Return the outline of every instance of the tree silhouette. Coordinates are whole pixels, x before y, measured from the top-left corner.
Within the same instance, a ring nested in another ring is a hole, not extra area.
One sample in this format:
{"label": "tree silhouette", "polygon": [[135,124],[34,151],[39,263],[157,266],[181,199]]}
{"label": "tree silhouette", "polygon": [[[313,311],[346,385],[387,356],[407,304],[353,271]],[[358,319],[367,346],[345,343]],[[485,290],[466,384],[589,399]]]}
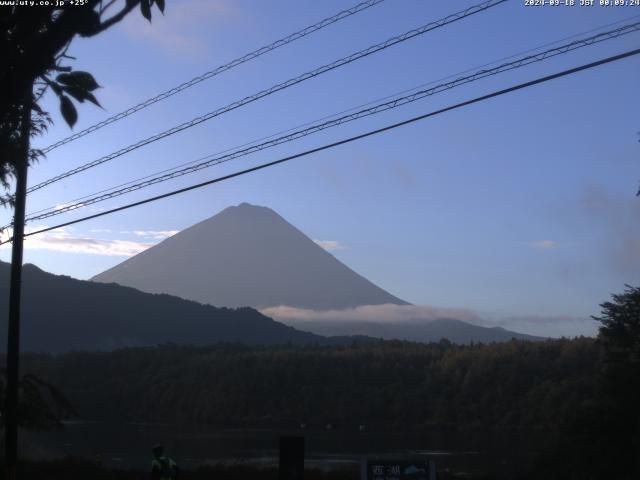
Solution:
{"label": "tree silhouette", "polygon": [[[63,6],[22,6],[0,7],[0,68],[0,183],[7,189],[11,179],[16,173],[16,165],[25,160],[21,147],[21,128],[23,124],[23,107],[27,102],[31,103],[31,117],[24,119],[30,126],[26,129],[32,135],[43,134],[52,122],[50,114],[42,109],[38,102],[49,88],[57,95],[60,101],[60,111],[67,124],[72,127],[77,122],[78,114],[72,99],[81,103],[88,101],[100,106],[93,92],[99,85],[90,73],[73,69],[64,63],[74,59],[66,54],[74,37],[92,37],[101,33],[119,22],[138,6],[144,17],[151,21],[151,9],[154,4],[164,13],[165,0],[86,0],[77,5],[67,1]],[[43,153],[33,149],[29,151],[29,164],[39,158]],[[13,201],[12,197],[6,197],[4,203]]]}
{"label": "tree silhouette", "polygon": [[[599,340],[605,348],[605,374],[611,390],[619,397],[619,401],[637,406],[640,405],[640,288],[627,285],[624,293],[612,295],[613,301],[601,304],[602,312],[601,317],[592,317],[601,323],[599,331]],[[636,419],[640,419],[640,414],[636,411]]]}
{"label": "tree silhouette", "polygon": [[607,428],[615,441],[620,442],[626,456],[630,461],[627,469],[640,473],[640,308],[640,288],[627,285],[624,293],[612,295],[612,301],[601,304],[602,310],[601,317],[592,317],[601,323],[598,339],[604,348],[605,356],[602,377],[603,396],[605,401],[605,417],[608,424]]}
{"label": "tree silhouette", "polygon": [[[61,421],[76,415],[75,410],[59,389],[51,384],[32,374],[28,374],[23,376],[20,382],[20,394],[21,400],[18,412],[18,423],[21,427],[32,430],[46,430],[61,426]],[[0,428],[4,428],[6,416],[3,408],[6,391],[6,371],[3,367],[0,371],[0,409]]]}
{"label": "tree silhouette", "polygon": [[[15,480],[17,473],[17,430],[20,413],[19,346],[21,284],[27,178],[28,166],[41,156],[42,152],[30,148],[29,140],[32,135],[44,133],[52,121],[49,113],[44,111],[38,103],[49,87],[60,98],[60,112],[71,128],[77,120],[78,114],[72,98],[78,102],[88,101],[100,105],[92,92],[99,87],[91,73],[75,70],[63,63],[72,58],[66,53],[75,36],[90,37],[97,35],[118,23],[138,5],[144,17],[151,21],[151,9],[154,2],[163,13],[165,4],[164,0],[74,0],[52,5],[14,5],[0,9],[0,133],[0,183],[8,190],[11,177],[15,178],[15,195],[1,199],[1,203],[10,204],[14,209],[10,286],[5,398],[3,398],[6,442],[5,459],[8,479]],[[22,393],[34,390],[26,390],[23,377]]]}

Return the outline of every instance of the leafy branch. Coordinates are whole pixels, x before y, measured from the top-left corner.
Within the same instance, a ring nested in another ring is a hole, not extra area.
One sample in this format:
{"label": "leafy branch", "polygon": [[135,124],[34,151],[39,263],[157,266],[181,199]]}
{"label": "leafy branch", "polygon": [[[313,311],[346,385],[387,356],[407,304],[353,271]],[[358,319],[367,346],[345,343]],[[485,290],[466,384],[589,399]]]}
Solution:
{"label": "leafy branch", "polygon": [[[60,114],[71,128],[77,122],[78,112],[74,102],[81,103],[87,101],[102,108],[94,93],[100,86],[89,72],[74,70],[63,62],[76,59],[67,53],[75,36],[92,37],[103,32],[122,20],[137,7],[149,22],[152,18],[152,9],[154,4],[162,14],[165,9],[165,0],[89,0],[83,8],[67,6],[34,9],[24,6],[3,7],[0,11],[0,49],[3,53],[0,59],[0,183],[8,190],[10,180],[15,173],[15,166],[24,160],[19,152],[20,133],[23,122],[30,122],[30,136],[44,134],[52,123],[51,116],[38,103],[49,89],[60,99]],[[22,105],[28,101],[31,94],[32,111],[30,118],[22,118]],[[28,160],[30,164],[42,156],[42,151],[31,150]],[[12,204],[11,196],[0,200],[4,204]]]}

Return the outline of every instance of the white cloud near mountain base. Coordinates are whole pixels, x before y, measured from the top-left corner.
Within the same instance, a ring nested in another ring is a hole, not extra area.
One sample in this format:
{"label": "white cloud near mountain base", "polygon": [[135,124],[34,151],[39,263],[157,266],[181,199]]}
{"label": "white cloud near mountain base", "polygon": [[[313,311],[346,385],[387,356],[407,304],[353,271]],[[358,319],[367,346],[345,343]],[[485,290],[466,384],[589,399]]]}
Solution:
{"label": "white cloud near mountain base", "polygon": [[386,325],[407,326],[415,327],[438,319],[453,319],[484,327],[501,327],[511,331],[544,337],[556,337],[593,336],[597,334],[597,323],[592,318],[562,315],[549,316],[535,315],[494,316],[481,314],[469,309],[435,307],[426,305],[406,305],[385,304],[381,305],[367,305],[341,310],[327,310],[323,311],[284,306],[273,307],[261,309],[261,313],[285,324],[323,334],[343,334],[348,325],[376,324],[382,326]]}
{"label": "white cloud near mountain base", "polygon": [[340,310],[326,310],[322,311],[285,306],[273,307],[262,309],[261,313],[279,320],[295,320],[299,322],[330,321],[349,321],[383,323],[400,323],[416,321],[429,321],[439,319],[457,319],[467,322],[477,324],[481,323],[481,318],[475,313],[467,309],[444,308],[429,306],[384,304],[380,305],[366,305]]}

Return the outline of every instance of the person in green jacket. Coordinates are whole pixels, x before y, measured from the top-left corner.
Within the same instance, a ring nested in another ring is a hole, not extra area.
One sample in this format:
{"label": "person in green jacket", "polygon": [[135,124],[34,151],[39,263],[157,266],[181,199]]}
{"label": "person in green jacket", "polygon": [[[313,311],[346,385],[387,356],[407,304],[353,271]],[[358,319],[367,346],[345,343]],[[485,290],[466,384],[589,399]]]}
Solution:
{"label": "person in green jacket", "polygon": [[172,459],[164,455],[164,447],[161,445],[157,445],[152,448],[153,458],[151,468],[151,476],[152,480],[173,480],[177,478],[178,472],[178,466]]}

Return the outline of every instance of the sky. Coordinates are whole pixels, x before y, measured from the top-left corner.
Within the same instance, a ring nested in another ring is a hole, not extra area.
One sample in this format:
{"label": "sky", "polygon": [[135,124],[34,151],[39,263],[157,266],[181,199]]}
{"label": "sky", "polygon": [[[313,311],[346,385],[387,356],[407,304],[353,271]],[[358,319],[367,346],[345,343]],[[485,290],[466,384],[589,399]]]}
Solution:
{"label": "sky", "polygon": [[[423,309],[464,311],[488,324],[539,335],[594,335],[599,305],[628,285],[640,284],[640,199],[635,196],[640,181],[639,106],[640,57],[634,57],[436,116],[417,123],[189,193],[28,238],[24,260],[53,273],[87,279],[231,205],[247,202],[272,208],[354,270],[395,295]],[[512,0],[344,66],[28,195],[27,213],[67,203],[73,199],[355,107],[569,37],[620,22],[586,36],[640,20],[640,7],[526,6],[524,1]],[[90,71],[102,87],[95,92],[104,109],[81,103],[74,132],[350,6],[356,1],[170,0],[163,17],[155,10],[151,25],[137,11],[99,37],[75,39],[69,51],[74,69]],[[60,173],[376,43],[474,5],[474,1],[387,0],[367,10],[198,85],[127,118],[55,150],[30,169],[29,186]],[[411,104],[86,208],[29,224],[29,232],[220,176],[409,118],[525,81],[639,47],[640,32],[459,87]],[[53,113],[54,126],[32,145],[44,147],[73,133],[60,117],[56,97],[46,96],[41,106]],[[0,260],[10,259],[9,247],[0,247]],[[2,224],[10,223],[10,210],[0,211]]]}

